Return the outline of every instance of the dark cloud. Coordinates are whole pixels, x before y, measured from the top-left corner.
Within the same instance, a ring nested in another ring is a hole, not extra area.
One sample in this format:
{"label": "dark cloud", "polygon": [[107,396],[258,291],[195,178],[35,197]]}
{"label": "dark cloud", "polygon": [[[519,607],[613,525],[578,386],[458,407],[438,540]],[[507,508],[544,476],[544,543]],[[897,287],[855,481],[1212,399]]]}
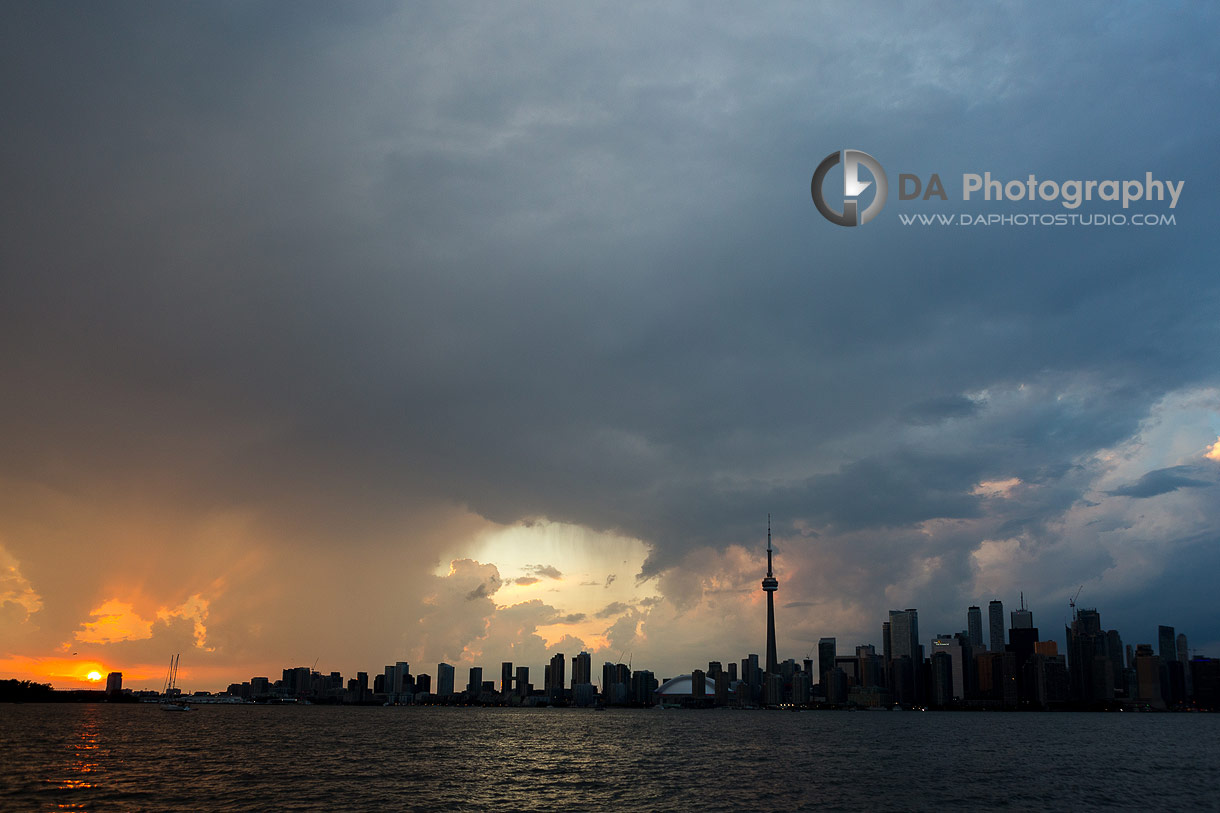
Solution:
{"label": "dark cloud", "polygon": [[552,565],[539,565],[527,565],[526,570],[536,576],[557,580],[562,579],[564,574]]}
{"label": "dark cloud", "polygon": [[607,618],[621,614],[631,609],[630,606],[622,602],[612,602],[600,610],[596,613],[596,618]]}
{"label": "dark cloud", "polygon": [[909,422],[917,424],[935,424],[945,420],[968,417],[973,415],[979,410],[979,404],[975,401],[960,395],[948,395],[915,404],[905,410],[904,416]]}
{"label": "dark cloud", "polygon": [[1145,474],[1137,482],[1106,492],[1112,496],[1128,497],[1144,499],[1176,491],[1183,488],[1202,488],[1216,485],[1211,481],[1200,479],[1196,476],[1200,471],[1197,467],[1182,465],[1151,471]]}

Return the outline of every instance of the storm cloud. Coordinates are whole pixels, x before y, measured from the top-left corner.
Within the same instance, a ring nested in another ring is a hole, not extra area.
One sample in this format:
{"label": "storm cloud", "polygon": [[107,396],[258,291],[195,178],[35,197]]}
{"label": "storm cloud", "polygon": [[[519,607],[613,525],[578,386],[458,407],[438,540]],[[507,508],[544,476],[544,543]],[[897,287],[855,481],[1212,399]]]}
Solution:
{"label": "storm cloud", "polygon": [[[1049,609],[1081,581],[1143,635],[1169,611],[1157,586],[1217,540],[1216,461],[1203,453],[1220,435],[1216,158],[1216,10],[1024,5],[933,11],[921,6],[657,9],[650,5],[121,4],[8,3],[0,31],[4,217],[0,219],[0,561],[17,563],[1,584],[8,653],[57,646],[113,599],[144,620],[205,594],[209,645],[244,666],[262,652],[314,660],[297,622],[323,599],[337,617],[318,622],[352,672],[407,645],[419,619],[441,617],[464,643],[520,632],[522,653],[541,653],[537,624],[606,618],[611,649],[635,640],[651,609],[620,602],[580,608],[534,605],[499,619],[500,590],[558,583],[564,573],[541,564],[512,579],[469,562],[447,578],[434,574],[488,528],[552,521],[643,541],[649,554],[633,575],[671,600],[674,624],[696,607],[737,618],[724,597],[754,590],[767,513],[773,514],[793,651],[821,635],[872,636],[891,601],[960,628],[967,604],[1021,588]],[[950,189],[965,171],[1052,178],[1154,176],[1186,180],[1172,228],[903,227],[892,210],[857,230],[823,221],[809,199],[811,171],[829,151],[866,149],[891,172],[939,173]],[[1220,641],[1201,586],[1197,604],[1175,598],[1175,623],[1202,643]],[[431,631],[419,657],[474,657]],[[614,574],[574,574],[609,589]]]}

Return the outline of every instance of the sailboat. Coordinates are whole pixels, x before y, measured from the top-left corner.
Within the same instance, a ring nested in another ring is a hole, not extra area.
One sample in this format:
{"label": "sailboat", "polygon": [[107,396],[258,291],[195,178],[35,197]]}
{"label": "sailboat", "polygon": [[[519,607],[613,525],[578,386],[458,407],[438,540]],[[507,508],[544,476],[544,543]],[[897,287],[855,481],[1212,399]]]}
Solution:
{"label": "sailboat", "polygon": [[190,711],[190,706],[180,699],[180,690],[176,688],[179,654],[171,657],[163,692],[162,709],[168,711]]}

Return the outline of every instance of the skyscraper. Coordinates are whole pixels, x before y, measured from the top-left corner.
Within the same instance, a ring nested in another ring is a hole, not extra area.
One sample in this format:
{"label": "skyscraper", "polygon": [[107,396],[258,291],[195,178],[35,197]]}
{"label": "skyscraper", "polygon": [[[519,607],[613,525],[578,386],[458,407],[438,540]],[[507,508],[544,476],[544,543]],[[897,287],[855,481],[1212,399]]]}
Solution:
{"label": "skyscraper", "polygon": [[443,662],[438,664],[437,671],[437,689],[436,694],[441,697],[448,697],[454,694],[455,674],[455,670],[454,666]]}
{"label": "skyscraper", "polygon": [[823,691],[825,691],[826,683],[826,673],[835,668],[836,648],[836,639],[833,637],[824,637],[819,640],[818,647],[818,672],[819,678],[818,682],[823,685]]}
{"label": "skyscraper", "polygon": [[968,637],[970,646],[976,650],[982,650],[984,647],[982,632],[981,609],[978,605],[973,605],[968,608]]}
{"label": "skyscraper", "polygon": [[477,698],[482,689],[482,679],[483,671],[482,667],[470,667],[469,672],[469,678],[467,686],[467,691],[472,697]]}
{"label": "skyscraper", "polygon": [[919,653],[917,609],[909,608],[905,610],[889,610],[890,621],[891,655],[893,659],[908,657],[915,664],[920,663],[921,659]]}
{"label": "skyscraper", "polygon": [[502,662],[501,669],[501,693],[505,695],[510,694],[513,687],[513,666],[512,662]]}
{"label": "skyscraper", "polygon": [[774,607],[774,594],[778,587],[778,580],[773,576],[770,518],[768,513],[768,538],[767,550],[768,564],[767,575],[762,581],[762,588],[767,594],[767,617],[766,674],[776,674],[778,670],[778,662],[776,646]]}
{"label": "skyscraper", "polygon": [[1158,628],[1158,649],[1157,654],[1160,658],[1160,662],[1164,664],[1177,659],[1175,629],[1171,626],[1160,625]]}
{"label": "skyscraper", "polygon": [[565,657],[563,653],[556,653],[551,659],[549,666],[549,679],[546,686],[547,696],[553,700],[563,699],[566,667],[565,668]]}
{"label": "skyscraper", "polygon": [[587,652],[582,650],[573,660],[572,679],[571,686],[574,690],[577,685],[592,683],[591,674],[591,655]]}
{"label": "skyscraper", "polygon": [[989,604],[989,649],[993,652],[1004,652],[1003,603],[999,600],[992,600]]}

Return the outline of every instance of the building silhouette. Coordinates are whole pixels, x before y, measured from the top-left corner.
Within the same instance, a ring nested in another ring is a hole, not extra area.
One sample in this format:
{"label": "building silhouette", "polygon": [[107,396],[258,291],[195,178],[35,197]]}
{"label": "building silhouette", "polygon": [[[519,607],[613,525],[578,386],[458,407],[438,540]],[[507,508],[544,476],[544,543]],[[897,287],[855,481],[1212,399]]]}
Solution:
{"label": "building silhouette", "polygon": [[778,587],[778,580],[773,576],[772,559],[773,552],[772,548],[770,518],[768,514],[767,545],[767,561],[768,565],[766,577],[762,581],[762,589],[767,593],[767,628],[766,651],[766,674],[778,674],[778,662],[776,646],[775,618],[774,609],[774,594]]}
{"label": "building silhouette", "polygon": [[973,605],[968,608],[967,614],[968,628],[968,637],[970,646],[977,652],[984,648],[981,613],[980,606]]}
{"label": "building silhouette", "polygon": [[988,649],[993,652],[1004,652],[1004,630],[1003,605],[1000,600],[991,600],[989,604],[989,638]]}

